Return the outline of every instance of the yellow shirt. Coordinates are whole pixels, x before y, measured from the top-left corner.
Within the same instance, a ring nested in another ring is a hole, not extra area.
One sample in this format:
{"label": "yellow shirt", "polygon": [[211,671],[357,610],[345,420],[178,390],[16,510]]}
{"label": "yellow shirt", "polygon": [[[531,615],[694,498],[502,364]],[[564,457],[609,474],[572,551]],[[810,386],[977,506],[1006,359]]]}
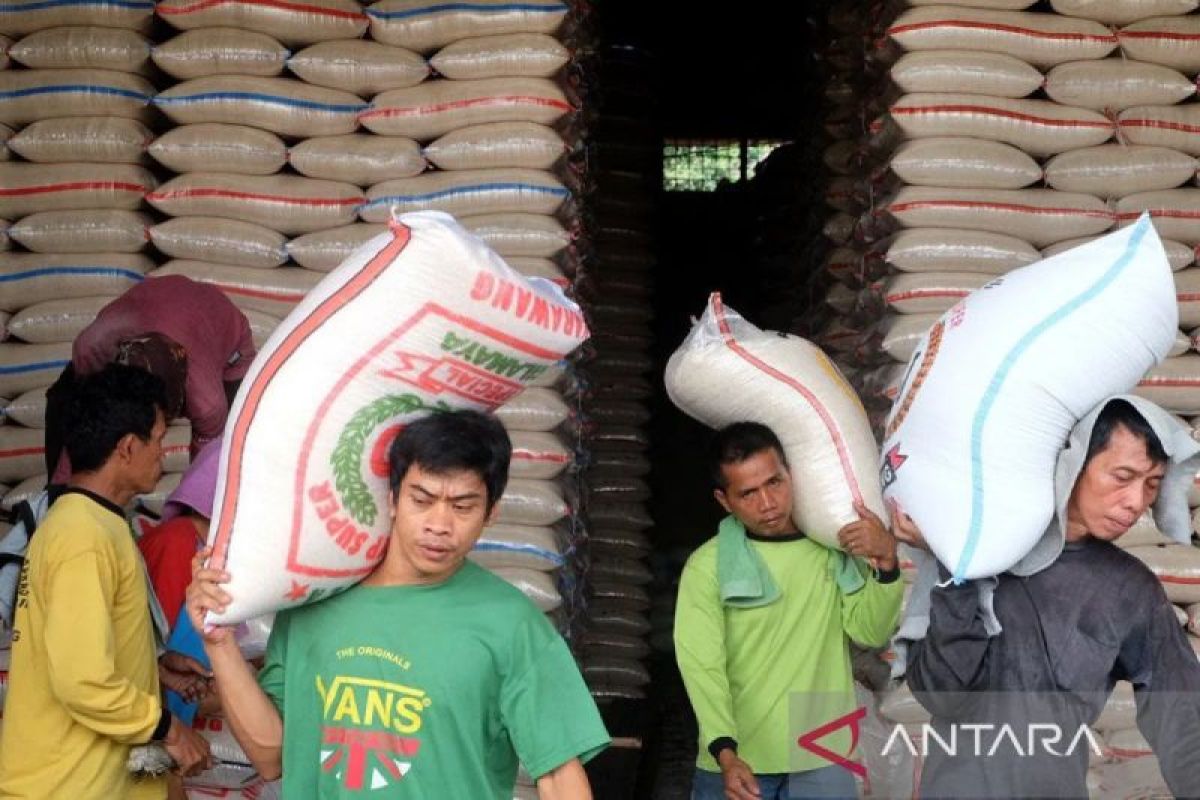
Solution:
{"label": "yellow shirt", "polygon": [[126,520],[112,507],[74,490],[58,498],[32,538],[18,588],[9,685],[4,712],[4,735],[0,740],[0,798],[67,798],[71,800],[158,799],[166,797],[165,781],[133,781],[125,765],[131,745],[148,742],[161,717],[161,705],[153,633],[143,568]]}

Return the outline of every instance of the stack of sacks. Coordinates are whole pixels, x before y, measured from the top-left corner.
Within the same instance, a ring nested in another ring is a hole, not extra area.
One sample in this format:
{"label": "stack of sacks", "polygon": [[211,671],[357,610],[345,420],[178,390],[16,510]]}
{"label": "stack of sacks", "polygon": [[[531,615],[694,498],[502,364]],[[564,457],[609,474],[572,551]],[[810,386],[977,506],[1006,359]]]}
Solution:
{"label": "stack of sacks", "polygon": [[144,35],[152,20],[152,3],[46,3],[21,1],[0,6],[0,42],[6,46],[5,68],[0,70],[0,228],[0,286],[0,397],[7,398],[0,435],[0,482],[13,488],[2,501],[4,509],[44,484],[43,437],[44,393],[69,360],[71,340],[108,301],[140,281],[155,265],[143,252],[150,218],[142,211],[144,194],[155,187],[155,179],[144,165],[144,146],[151,137],[152,110],[147,105],[155,90],[146,76],[151,47]]}

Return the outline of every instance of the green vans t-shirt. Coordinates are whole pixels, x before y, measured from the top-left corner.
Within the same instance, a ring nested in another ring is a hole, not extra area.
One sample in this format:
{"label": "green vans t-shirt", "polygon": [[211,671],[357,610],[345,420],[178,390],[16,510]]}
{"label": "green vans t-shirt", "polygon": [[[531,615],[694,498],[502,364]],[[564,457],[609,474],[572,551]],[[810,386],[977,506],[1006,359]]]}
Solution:
{"label": "green vans t-shirt", "polygon": [[529,600],[506,582],[468,561],[451,579],[433,586],[370,587],[361,585],[315,605],[281,612],[276,618],[259,683],[279,708],[284,721],[283,788],[284,797],[346,798],[511,799],[519,759],[535,779],[575,757],[587,760],[610,742],[595,705],[562,638]]}

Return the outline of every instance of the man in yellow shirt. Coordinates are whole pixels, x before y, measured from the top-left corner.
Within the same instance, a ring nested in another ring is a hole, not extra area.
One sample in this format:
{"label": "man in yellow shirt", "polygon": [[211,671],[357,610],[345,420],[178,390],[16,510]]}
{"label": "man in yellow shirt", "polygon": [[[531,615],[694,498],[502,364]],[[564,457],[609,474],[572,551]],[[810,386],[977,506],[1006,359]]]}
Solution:
{"label": "man in yellow shirt", "polygon": [[166,783],[159,780],[135,781],[125,766],[131,746],[161,740],[184,774],[208,766],[208,745],[188,726],[171,717],[162,705],[145,572],[122,510],[136,494],[152,490],[161,474],[165,397],[161,380],[139,369],[113,365],[83,380],[68,412],[66,448],[74,469],[70,483],[32,537],[18,586],[9,687],[5,709],[5,735],[0,741],[0,798],[65,798],[75,800],[166,797]]}

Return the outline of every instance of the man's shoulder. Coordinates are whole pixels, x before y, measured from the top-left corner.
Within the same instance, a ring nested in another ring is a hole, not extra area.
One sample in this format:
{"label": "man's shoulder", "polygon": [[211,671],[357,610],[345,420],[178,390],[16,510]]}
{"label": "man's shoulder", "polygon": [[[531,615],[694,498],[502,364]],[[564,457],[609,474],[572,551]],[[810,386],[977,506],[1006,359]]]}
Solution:
{"label": "man's shoulder", "polygon": [[718,549],[718,536],[712,536],[693,551],[686,561],[685,570],[694,572],[715,573]]}
{"label": "man's shoulder", "polygon": [[1066,558],[1061,557],[1046,571],[1074,569],[1086,574],[1089,582],[1109,587],[1119,587],[1120,594],[1128,596],[1130,592],[1146,592],[1157,593],[1161,591],[1161,584],[1151,569],[1134,554],[1111,542],[1096,540],[1091,540]]}
{"label": "man's shoulder", "polygon": [[[68,493],[56,500],[50,507],[46,515],[37,526],[30,546],[52,547],[56,550],[79,551],[94,549],[111,541],[111,526],[106,524],[107,520],[95,511],[110,513],[100,508],[91,500],[83,495]],[[118,519],[113,515],[113,523],[119,523]]]}

